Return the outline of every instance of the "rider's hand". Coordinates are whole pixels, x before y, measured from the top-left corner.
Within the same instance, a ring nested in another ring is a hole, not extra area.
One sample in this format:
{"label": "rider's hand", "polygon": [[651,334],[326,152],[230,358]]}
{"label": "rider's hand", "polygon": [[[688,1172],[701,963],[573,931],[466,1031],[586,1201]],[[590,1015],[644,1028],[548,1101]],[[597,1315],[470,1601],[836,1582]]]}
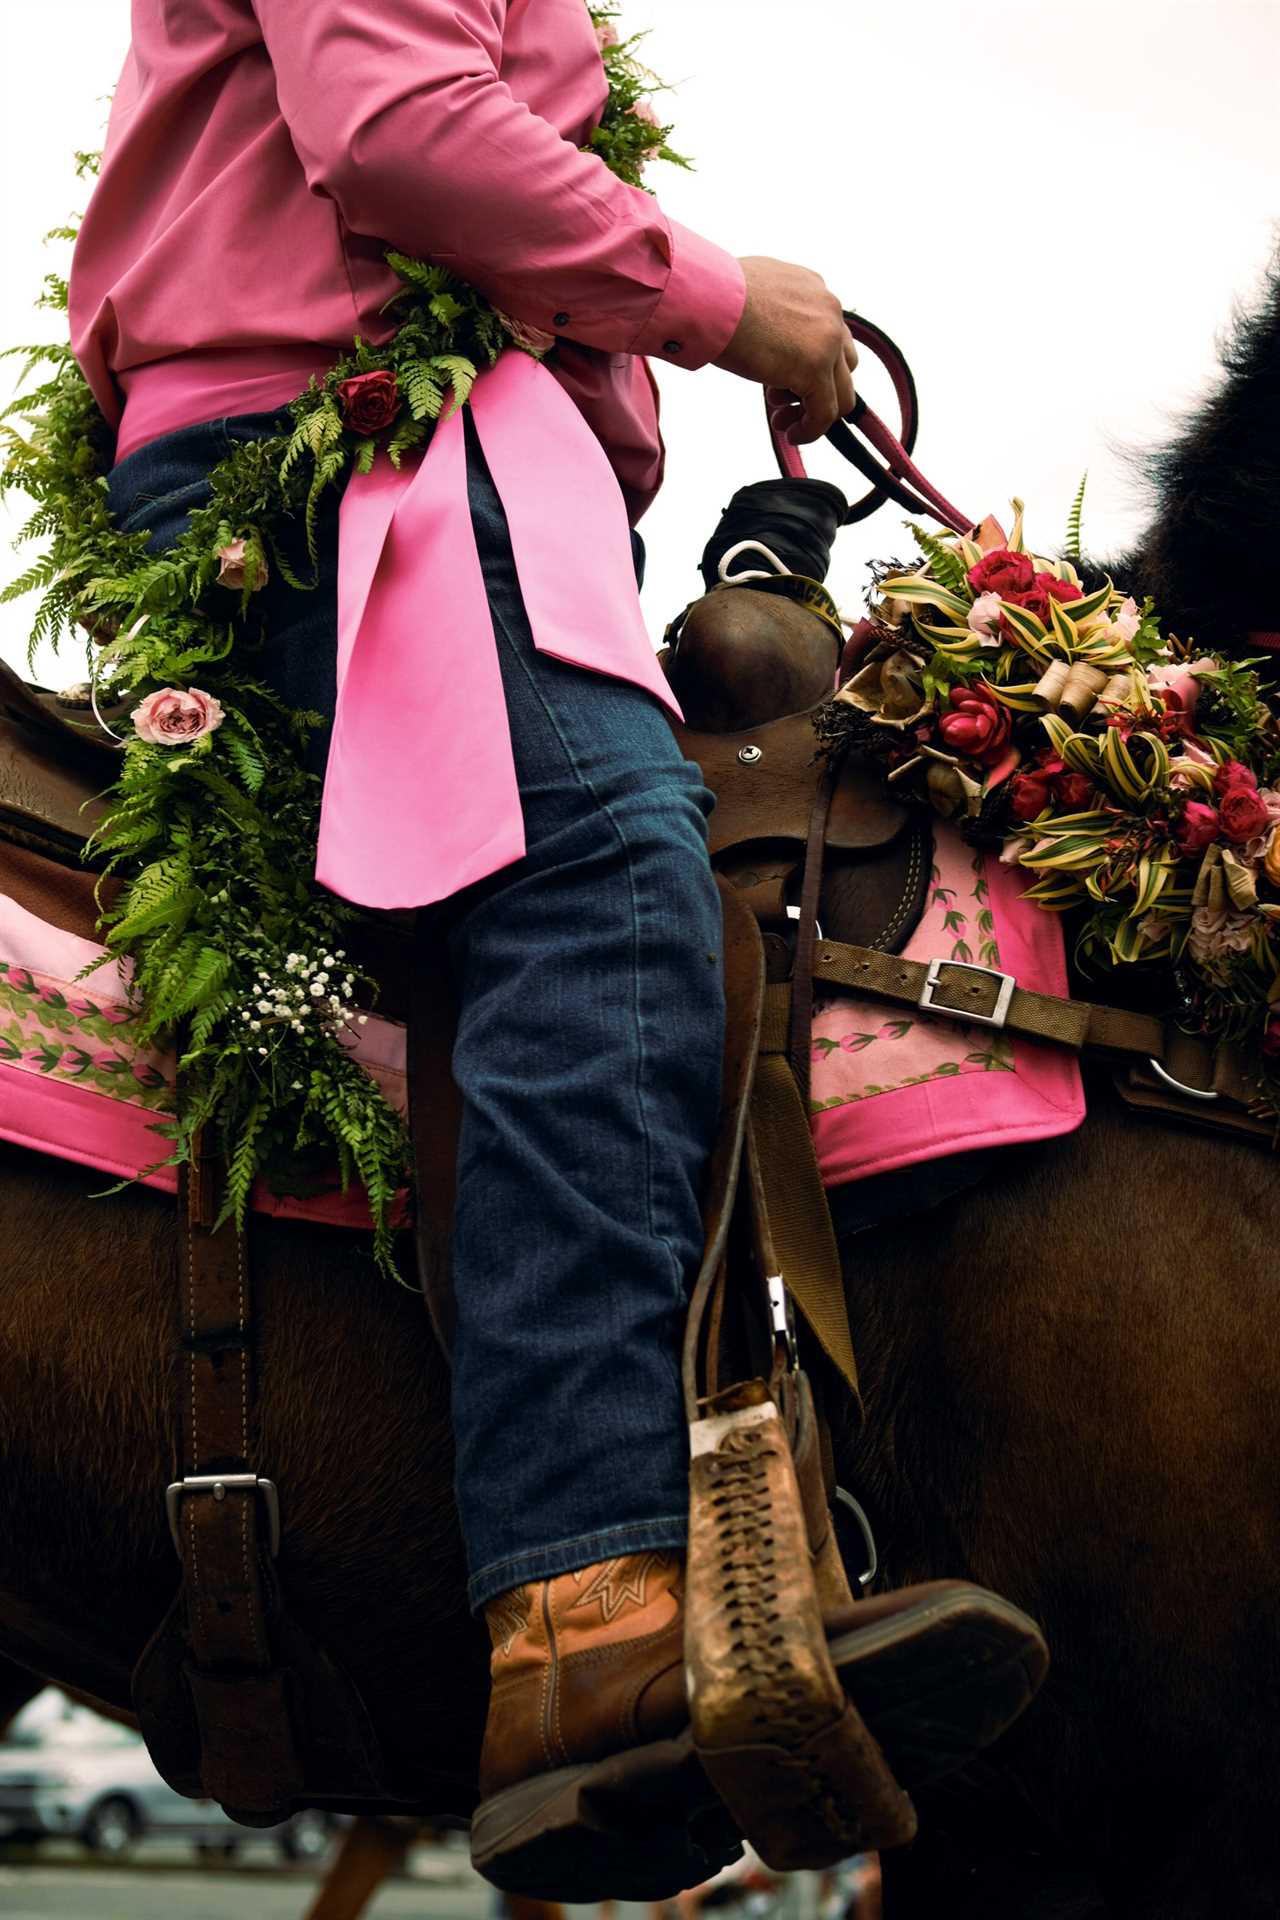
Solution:
{"label": "rider's hand", "polygon": [[841,305],[816,272],[763,256],[742,259],[747,285],[746,305],[738,329],[717,366],[768,388],[769,411],[776,431],[797,445],[816,441],[854,406],[853,370],[857,364],[857,351],[842,315]]}

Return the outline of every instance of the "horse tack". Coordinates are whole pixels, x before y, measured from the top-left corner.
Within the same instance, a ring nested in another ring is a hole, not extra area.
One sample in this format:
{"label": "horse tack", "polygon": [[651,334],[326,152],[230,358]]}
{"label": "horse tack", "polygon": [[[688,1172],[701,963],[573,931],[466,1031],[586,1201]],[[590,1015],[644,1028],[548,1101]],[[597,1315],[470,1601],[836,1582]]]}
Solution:
{"label": "horse tack", "polygon": [[180,1172],[179,1201],[184,1228],[178,1335],[180,1476],[166,1490],[168,1518],[182,1573],[178,1596],[138,1662],[132,1681],[135,1711],[157,1769],[179,1793],[211,1796],[247,1824],[272,1824],[300,1806],[334,1794],[382,1802],[381,1764],[370,1720],[352,1683],[290,1613],[277,1569],[281,1533],[277,1489],[258,1469],[255,1456],[258,1354],[246,1241],[230,1221],[216,1228],[218,1162],[201,1157]]}

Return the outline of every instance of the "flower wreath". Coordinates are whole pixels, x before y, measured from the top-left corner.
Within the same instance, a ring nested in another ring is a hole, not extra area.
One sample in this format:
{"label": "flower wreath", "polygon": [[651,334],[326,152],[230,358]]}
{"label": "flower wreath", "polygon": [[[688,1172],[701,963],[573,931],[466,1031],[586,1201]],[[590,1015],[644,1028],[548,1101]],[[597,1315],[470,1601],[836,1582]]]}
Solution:
{"label": "flower wreath", "polygon": [[[115,442],[67,343],[5,350],[27,355],[21,378],[48,364],[49,378],[0,413],[5,452],[0,497],[17,487],[37,502],[17,541],[52,535],[48,552],[0,594],[3,602],[40,589],[30,649],[79,623],[100,647],[93,678],[136,705],[106,818],[89,847],[126,886],[102,919],[108,957],[129,959],[143,1043],[182,1023],[178,1110],[157,1127],[172,1147],[162,1166],[189,1160],[197,1134],[209,1128],[229,1168],[222,1216],[242,1225],[257,1176],[279,1192],[312,1192],[337,1170],[343,1186],[358,1177],[369,1195],[377,1263],[391,1272],[394,1200],[409,1178],[405,1126],[352,1055],[353,1027],[366,1019],[376,984],[349,962],[343,938],[357,911],[300,874],[297,847],[316,844],[321,782],[303,768],[305,741],[322,716],[287,709],[256,676],[262,633],[253,629],[253,600],[275,570],[292,589],[313,590],[318,582],[317,517],[322,496],[385,449],[394,464],[429,441],[436,421],[466,402],[477,375],[510,349],[546,358],[555,338],[522,326],[441,267],[389,250],[384,255],[404,285],[390,300],[399,329],[383,347],[356,340],[326,375],[289,404],[293,432],[239,446],[212,471],[210,504],[191,513],[188,531],[158,556],[146,552],[149,533],[123,534],[105,496]],[[638,60],[639,36],[621,37],[616,8],[588,4],[608,79],[608,100],[587,149],[634,187],[652,157],[687,166],[650,98],[662,85]],[[38,306],[67,311],[68,282],[50,274]],[[302,525],[310,579],[288,537]],[[97,174],[100,155],[79,153],[77,175]],[[47,238],[75,240],[75,224]]]}
{"label": "flower wreath", "polygon": [[1009,536],[991,519],[972,538],[942,539],[911,523],[924,563],[913,570],[877,566],[867,651],[817,721],[829,748],[854,742],[882,757],[891,783],[914,794],[1035,877],[1024,896],[1046,910],[1078,914],[1077,956],[1084,966],[1155,963],[1172,982],[1176,1010],[1188,1029],[1241,1047],[1263,1118],[1280,1119],[1280,717],[1254,661],[1236,661],[1163,636],[1150,600],[1140,607],[1109,580],[1088,589],[1078,569],[1083,483],[1073,506],[1063,558],[1040,557],[1026,549],[1020,500]]}

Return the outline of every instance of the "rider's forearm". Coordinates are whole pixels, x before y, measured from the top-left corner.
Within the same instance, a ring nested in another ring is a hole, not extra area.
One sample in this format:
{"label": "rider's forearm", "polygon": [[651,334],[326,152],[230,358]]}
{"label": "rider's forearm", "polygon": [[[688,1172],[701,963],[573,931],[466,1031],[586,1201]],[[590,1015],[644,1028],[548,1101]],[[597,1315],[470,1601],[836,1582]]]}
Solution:
{"label": "rider's forearm", "polygon": [[652,196],[628,186],[513,97],[498,75],[505,0],[452,0],[448,6],[405,0],[252,0],[275,72],[280,107],[312,190],[331,197],[348,227],[415,256],[440,261],[521,321],[607,352],[651,353],[686,368],[701,367],[723,353],[737,329],[746,299],[743,271],[734,257],[666,217]]}

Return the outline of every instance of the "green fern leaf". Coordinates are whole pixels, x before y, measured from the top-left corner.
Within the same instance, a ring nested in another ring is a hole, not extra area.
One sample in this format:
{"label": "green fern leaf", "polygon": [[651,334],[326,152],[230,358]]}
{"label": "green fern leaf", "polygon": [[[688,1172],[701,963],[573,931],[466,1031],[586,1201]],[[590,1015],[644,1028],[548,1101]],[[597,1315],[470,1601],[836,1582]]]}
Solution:
{"label": "green fern leaf", "polygon": [[1063,557],[1075,562],[1081,561],[1082,555],[1081,543],[1082,537],[1082,512],[1088,476],[1087,469],[1081,480],[1070,511],[1066,536],[1063,549]]}

